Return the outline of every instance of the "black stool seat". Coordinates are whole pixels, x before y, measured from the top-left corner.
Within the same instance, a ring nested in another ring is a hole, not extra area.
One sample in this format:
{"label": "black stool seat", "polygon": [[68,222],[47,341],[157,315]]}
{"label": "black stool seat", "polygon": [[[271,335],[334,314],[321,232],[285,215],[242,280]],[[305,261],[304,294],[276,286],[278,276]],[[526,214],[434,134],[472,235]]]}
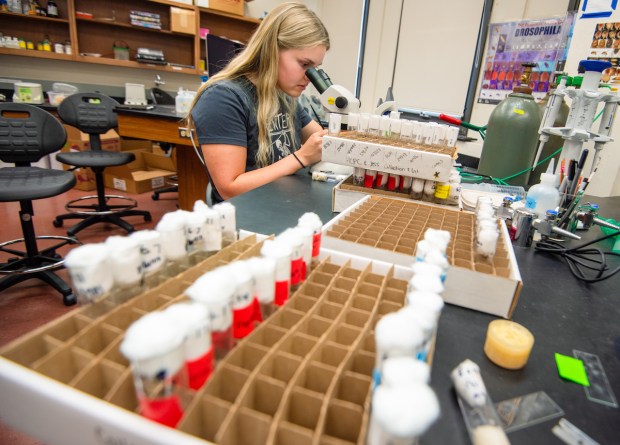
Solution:
{"label": "black stool seat", "polygon": [[[127,152],[110,152],[102,150],[101,143],[101,135],[117,126],[116,108],[119,104],[113,99],[100,93],[78,93],[69,96],[62,101],[57,110],[59,116],[66,123],[89,135],[90,150],[70,153],[62,153],[57,156],[57,160],[72,167],[82,168],[87,167],[92,169],[95,177],[96,195],[85,197],[69,202],[65,207],[70,213],[59,215],[53,221],[54,227],[61,227],[65,220],[77,219],[82,220],[66,231],[69,236],[74,236],[80,231],[92,225],[100,223],[108,223],[120,227],[128,232],[134,232],[134,227],[121,218],[129,216],[142,216],[145,222],[151,221],[151,216],[149,212],[144,210],[136,210],[137,201],[129,197],[118,195],[106,195],[105,191],[104,174],[104,168],[125,165],[135,160],[135,154]],[[124,204],[113,204],[112,199],[116,202],[124,202]],[[95,202],[88,204],[84,202],[89,200]]]}
{"label": "black stool seat", "polygon": [[36,167],[10,167],[0,169],[0,202],[9,202],[25,200],[33,200],[51,197],[65,192],[72,188],[75,184],[75,177],[67,171],[45,169]]}
{"label": "black stool seat", "polygon": [[118,166],[127,164],[135,160],[135,153],[123,152],[95,151],[85,151],[83,152],[61,153],[56,156],[57,160],[63,163],[77,167],[104,168],[114,166]]}
{"label": "black stool seat", "polygon": [[[67,191],[75,185],[76,180],[72,172],[34,167],[30,165],[48,155],[57,151],[66,143],[66,132],[63,126],[52,114],[31,105],[14,103],[0,103],[0,160],[13,166],[0,168],[0,202],[19,202],[19,213],[16,217],[21,225],[23,238],[0,242],[0,252],[4,256],[8,255],[6,262],[0,263],[0,292],[26,280],[38,279],[52,286],[62,294],[65,305],[76,304],[76,299],[69,284],[53,272],[64,266],[64,261],[57,250],[70,244],[80,244],[75,238],[55,236],[36,236],[33,220],[34,212],[33,201],[58,195]],[[39,247],[38,240],[45,240],[45,245]],[[23,246],[23,250],[18,250],[16,246]],[[9,224],[6,218],[1,223]]]}

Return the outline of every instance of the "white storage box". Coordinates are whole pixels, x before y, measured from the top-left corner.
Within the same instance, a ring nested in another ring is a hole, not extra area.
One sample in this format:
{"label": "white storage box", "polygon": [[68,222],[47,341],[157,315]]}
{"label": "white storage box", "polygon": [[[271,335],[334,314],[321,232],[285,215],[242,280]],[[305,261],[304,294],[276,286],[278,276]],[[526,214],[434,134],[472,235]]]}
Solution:
{"label": "white storage box", "polygon": [[522,285],[520,273],[505,224],[500,220],[500,238],[496,255],[491,259],[480,258],[474,253],[473,226],[475,214],[441,206],[435,206],[420,202],[370,196],[365,196],[324,226],[322,245],[326,248],[408,267],[415,261],[414,253],[417,241],[423,238],[424,231],[429,227],[451,231],[453,241],[447,254],[450,265],[445,284],[444,300],[449,303],[510,319],[516,305]]}

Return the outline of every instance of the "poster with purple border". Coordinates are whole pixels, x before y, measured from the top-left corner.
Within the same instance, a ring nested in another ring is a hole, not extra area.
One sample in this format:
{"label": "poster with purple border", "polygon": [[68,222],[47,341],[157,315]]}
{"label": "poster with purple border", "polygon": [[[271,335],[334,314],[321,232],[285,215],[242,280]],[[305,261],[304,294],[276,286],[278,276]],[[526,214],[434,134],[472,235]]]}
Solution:
{"label": "poster with purple border", "polygon": [[535,20],[528,20],[491,24],[489,28],[487,52],[483,61],[483,78],[477,103],[498,104],[519,84],[522,71],[522,63],[533,62],[537,64],[530,78],[530,88],[532,88],[534,97],[538,100],[542,99],[549,90],[554,71],[562,69],[564,64],[572,30],[575,14],[571,13],[563,17]]}

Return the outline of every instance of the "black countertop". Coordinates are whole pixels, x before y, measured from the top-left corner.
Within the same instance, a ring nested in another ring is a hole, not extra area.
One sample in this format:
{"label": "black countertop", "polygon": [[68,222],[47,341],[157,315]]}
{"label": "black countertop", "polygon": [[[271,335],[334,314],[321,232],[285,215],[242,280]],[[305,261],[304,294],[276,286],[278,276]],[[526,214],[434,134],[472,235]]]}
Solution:
{"label": "black countertop", "polygon": [[[468,357],[479,365],[490,396],[496,402],[543,390],[564,410],[566,418],[601,444],[620,444],[620,409],[588,401],[583,386],[563,380],[558,375],[553,353],[573,356],[573,349],[596,354],[601,361],[615,395],[620,397],[620,274],[605,281],[594,284],[584,284],[573,277],[562,260],[527,248],[514,247],[524,286],[512,319],[526,327],[535,335],[535,344],[528,363],[523,370],[511,371],[497,367],[484,356],[483,348],[488,324],[497,317],[447,304],[440,319],[432,370],[432,386],[439,397],[442,413],[440,419],[423,438],[423,444],[470,444],[449,376],[450,371]],[[313,181],[302,171],[230,200],[237,207],[237,221],[240,228],[266,234],[277,233],[296,224],[298,218],[306,211],[315,211],[325,224],[331,217],[331,192],[334,184]],[[562,444],[551,432],[558,418],[508,434],[512,444]],[[620,220],[620,197],[614,198],[590,198],[601,206],[601,216]],[[589,240],[602,235],[599,227],[593,227],[586,235]],[[612,241],[601,242],[603,249],[611,250]]]}

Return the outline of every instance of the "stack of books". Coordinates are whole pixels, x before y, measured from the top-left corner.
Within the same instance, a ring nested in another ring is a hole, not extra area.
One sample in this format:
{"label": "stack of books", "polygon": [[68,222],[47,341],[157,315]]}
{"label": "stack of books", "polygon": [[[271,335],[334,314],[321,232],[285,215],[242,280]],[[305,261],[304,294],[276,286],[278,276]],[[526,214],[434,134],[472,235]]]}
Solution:
{"label": "stack of books", "polygon": [[161,20],[159,14],[140,11],[130,10],[130,17],[131,25],[154,29],[161,30]]}

